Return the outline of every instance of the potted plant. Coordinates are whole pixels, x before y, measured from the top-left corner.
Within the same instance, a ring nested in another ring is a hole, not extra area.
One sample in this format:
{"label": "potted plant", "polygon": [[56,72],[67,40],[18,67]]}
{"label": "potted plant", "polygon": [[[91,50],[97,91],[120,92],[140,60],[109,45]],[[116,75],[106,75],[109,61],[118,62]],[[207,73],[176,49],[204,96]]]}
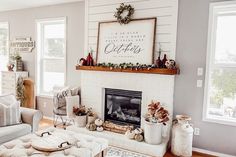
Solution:
{"label": "potted plant", "polygon": [[167,110],[159,103],[161,102],[156,102],[152,101],[151,104],[148,105],[148,112],[145,116],[144,131],[144,137],[146,142],[150,144],[160,144],[162,141],[162,126],[167,124],[165,123],[169,121],[169,114]]}
{"label": "potted plant", "polygon": [[88,108],[87,115],[87,123],[89,124],[94,123],[95,119],[96,121],[97,116],[95,112],[93,112],[92,108]]}
{"label": "potted plant", "polygon": [[75,118],[76,125],[79,127],[84,127],[86,126],[87,112],[85,106],[82,106],[78,107],[73,107],[73,113],[74,113],[76,117]]}
{"label": "potted plant", "polygon": [[22,57],[17,53],[13,55],[12,54],[11,59],[14,63],[15,72],[16,71],[23,71],[23,64]]}

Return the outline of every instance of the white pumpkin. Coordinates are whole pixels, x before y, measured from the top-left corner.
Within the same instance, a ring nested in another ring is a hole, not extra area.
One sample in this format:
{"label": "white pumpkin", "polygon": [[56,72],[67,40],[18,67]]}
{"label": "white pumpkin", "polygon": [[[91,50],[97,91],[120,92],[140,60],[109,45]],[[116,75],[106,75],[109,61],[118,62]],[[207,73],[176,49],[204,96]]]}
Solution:
{"label": "white pumpkin", "polygon": [[102,126],[103,124],[103,120],[100,119],[96,119],[95,122],[96,126]]}
{"label": "white pumpkin", "polygon": [[102,126],[98,126],[100,127],[97,127],[97,131],[100,132],[102,132],[104,130]]}
{"label": "white pumpkin", "polygon": [[125,134],[126,137],[130,139],[134,139],[135,135],[135,132],[131,130],[127,130]]}
{"label": "white pumpkin", "polygon": [[142,134],[143,132],[144,131],[140,128],[137,128],[134,130],[135,134]]}
{"label": "white pumpkin", "polygon": [[139,134],[136,134],[134,139],[139,142],[142,142],[144,138],[143,135]]}

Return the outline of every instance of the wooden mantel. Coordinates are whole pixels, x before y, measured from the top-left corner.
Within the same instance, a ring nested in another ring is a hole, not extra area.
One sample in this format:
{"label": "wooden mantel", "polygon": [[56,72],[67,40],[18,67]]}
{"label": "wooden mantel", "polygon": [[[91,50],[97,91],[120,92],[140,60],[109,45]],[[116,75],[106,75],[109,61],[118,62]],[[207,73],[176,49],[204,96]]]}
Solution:
{"label": "wooden mantel", "polygon": [[178,69],[174,69],[158,68],[153,68],[149,70],[147,69],[142,69],[136,70],[128,68],[126,69],[110,69],[109,67],[93,66],[81,66],[77,65],[76,68],[76,70],[80,70],[95,71],[112,72],[119,72],[134,73],[138,73],[155,74],[172,75],[176,75],[180,73],[180,70]]}

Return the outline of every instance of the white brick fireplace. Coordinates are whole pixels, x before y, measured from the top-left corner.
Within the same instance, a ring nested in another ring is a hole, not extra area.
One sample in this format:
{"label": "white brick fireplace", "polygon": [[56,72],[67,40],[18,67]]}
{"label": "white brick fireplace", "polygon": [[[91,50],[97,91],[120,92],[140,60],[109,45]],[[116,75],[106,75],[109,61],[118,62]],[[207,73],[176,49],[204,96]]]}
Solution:
{"label": "white brick fireplace", "polygon": [[[174,80],[174,76],[167,75],[147,74],[124,73],[108,72],[99,72],[85,71],[81,71],[81,92],[82,104],[93,108],[97,112],[99,117],[103,119],[104,117],[104,112],[105,88],[123,89],[128,90],[138,91],[142,91],[142,99],[141,112],[143,116],[147,111],[147,105],[153,100],[157,100],[167,107],[170,112],[171,117],[172,116],[173,110],[173,100]],[[168,135],[169,127],[167,128],[168,132],[164,131],[164,135]],[[141,126],[144,124],[141,122]]]}
{"label": "white brick fireplace", "polygon": [[[112,21],[116,20],[114,17],[114,10],[122,3],[131,4],[135,9],[134,19],[156,17],[157,19],[155,50],[155,57],[156,55],[160,44],[163,51],[162,56],[167,53],[168,59],[175,59],[176,42],[178,7],[178,0],[133,0],[85,0],[85,7],[86,14],[85,21],[85,57],[90,48],[97,50],[98,23],[102,21]],[[87,71],[81,70],[81,92],[82,104],[93,107],[92,108],[97,112],[99,117],[103,118],[104,112],[105,88],[122,89],[136,91],[142,91],[142,96],[141,115],[145,114],[147,110],[147,105],[153,100],[157,100],[167,107],[172,119],[173,108],[174,75],[163,75],[153,74],[131,73],[109,72]],[[115,144],[119,147],[123,147],[135,151],[141,151],[145,154],[149,154],[152,156],[163,156],[166,150],[168,139],[168,137],[163,140],[163,143],[159,145],[150,145],[144,142],[138,142],[128,139],[122,135],[116,135],[114,138],[114,134],[109,132],[102,133],[98,132],[90,132],[84,129],[84,132],[110,139],[111,144]],[[169,136],[170,126],[168,126],[163,129],[164,136]],[[92,55],[96,56],[96,50]],[[140,125],[143,126],[143,120]]]}
{"label": "white brick fireplace", "polygon": [[[176,42],[178,7],[178,0],[151,0],[149,1],[143,0],[85,0],[85,10],[86,14],[85,21],[85,57],[90,48],[97,50],[98,23],[102,21],[113,21],[117,19],[114,16],[114,10],[121,4],[119,3],[131,4],[135,9],[134,19],[155,17],[157,18],[155,50],[155,56],[160,44],[163,51],[162,56],[166,53],[169,59],[175,59]],[[91,106],[97,111],[99,116],[103,118],[104,104],[104,88],[125,89],[127,90],[142,91],[142,116],[147,110],[147,105],[153,100],[159,100],[163,104],[167,106],[172,116],[173,105],[174,76],[168,75],[147,74],[135,73],[123,73],[105,72],[85,71],[81,71],[82,104]],[[96,50],[92,55],[96,56]]]}

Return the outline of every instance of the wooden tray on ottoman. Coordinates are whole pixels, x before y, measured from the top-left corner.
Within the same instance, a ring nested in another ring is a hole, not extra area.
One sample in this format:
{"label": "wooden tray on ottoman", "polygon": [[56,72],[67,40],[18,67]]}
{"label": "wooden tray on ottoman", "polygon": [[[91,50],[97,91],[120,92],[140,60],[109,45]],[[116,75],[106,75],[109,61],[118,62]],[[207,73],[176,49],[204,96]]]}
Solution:
{"label": "wooden tray on ottoman", "polygon": [[57,133],[44,132],[41,134],[41,138],[40,138],[33,140],[31,144],[34,149],[45,152],[51,152],[64,150],[69,148],[77,142],[78,141],[73,140],[71,136],[70,138],[68,135]]}

